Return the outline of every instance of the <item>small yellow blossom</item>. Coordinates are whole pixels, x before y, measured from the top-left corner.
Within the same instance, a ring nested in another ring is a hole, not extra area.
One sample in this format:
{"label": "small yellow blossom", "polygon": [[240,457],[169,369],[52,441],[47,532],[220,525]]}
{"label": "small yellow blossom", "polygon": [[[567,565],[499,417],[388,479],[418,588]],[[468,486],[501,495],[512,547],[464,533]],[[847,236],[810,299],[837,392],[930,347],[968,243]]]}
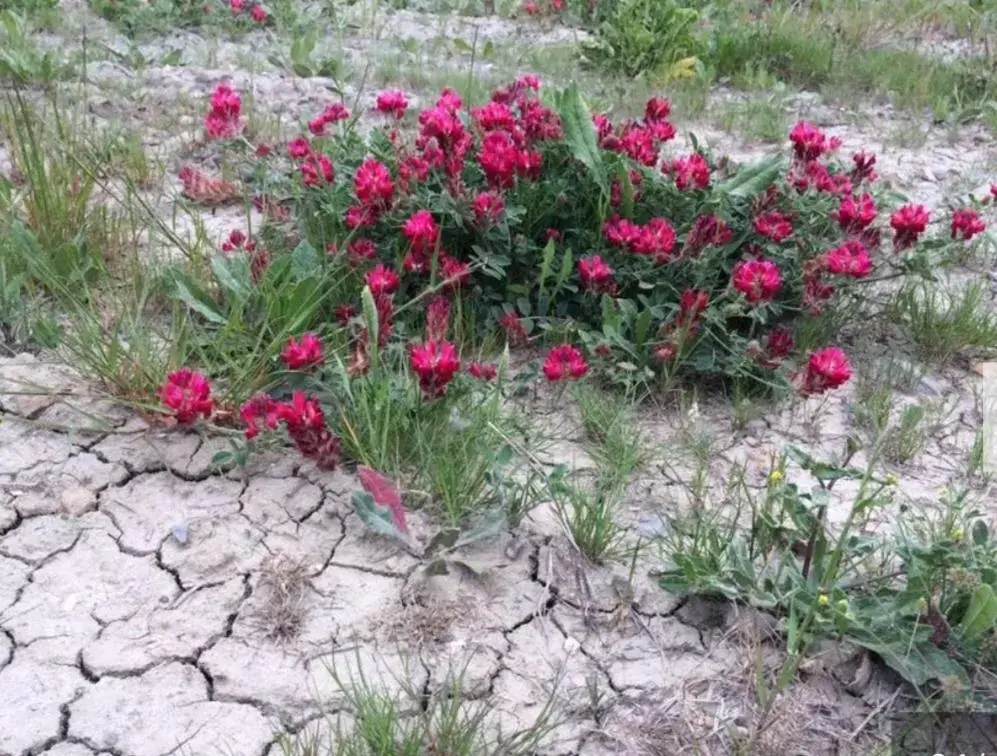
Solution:
{"label": "small yellow blossom", "polygon": [[777,469],[772,471],[769,476],[769,481],[772,485],[777,484],[783,480],[784,476],[783,472]]}
{"label": "small yellow blossom", "polygon": [[825,594],[820,594],[818,598],[818,604],[821,606],[828,606],[830,602],[829,597]]}
{"label": "small yellow blossom", "polygon": [[950,536],[952,540],[958,543],[962,541],[964,537],[964,530],[960,527],[953,527],[950,532]]}
{"label": "small yellow blossom", "polygon": [[919,614],[925,614],[928,610],[929,605],[927,599],[923,597],[918,599],[916,607]]}
{"label": "small yellow blossom", "polygon": [[898,482],[898,478],[893,474],[888,474],[885,478],[886,485],[891,486],[896,486]]}

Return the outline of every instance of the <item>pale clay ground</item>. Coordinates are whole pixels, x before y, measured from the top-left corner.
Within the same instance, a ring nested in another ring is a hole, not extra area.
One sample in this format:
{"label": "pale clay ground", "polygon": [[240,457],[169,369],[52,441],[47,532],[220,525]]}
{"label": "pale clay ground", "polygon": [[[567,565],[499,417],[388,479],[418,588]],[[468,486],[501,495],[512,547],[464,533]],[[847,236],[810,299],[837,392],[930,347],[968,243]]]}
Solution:
{"label": "pale clay ground", "polygon": [[[399,676],[421,691],[432,690],[466,664],[462,685],[466,697],[489,704],[504,731],[531,723],[556,687],[560,722],[543,754],[665,754],[697,741],[714,753],[753,725],[751,681],[757,648],[771,665],[779,662],[766,617],[669,596],[648,575],[653,555],[638,565],[635,595],[627,600],[628,565],[596,569],[576,557],[548,506],[537,507],[517,531],[459,555],[485,575],[481,582],[456,576],[425,578],[416,559],[392,543],[366,533],[350,506],[353,476],[320,472],[289,454],[253,460],[247,474],[213,474],[210,459],[222,440],[150,429],[130,412],[100,398],[65,367],[23,353],[0,363],[0,756],[276,755],[276,733],[328,732],[327,718],[344,704],[329,668],[347,677],[359,667],[394,690]],[[174,174],[191,153],[187,146],[208,95],[220,80],[230,80],[261,107],[290,121],[316,113],[331,99],[327,80],[294,78],[262,62],[258,73],[245,72],[251,37],[217,46],[211,67],[200,67],[196,37],[181,34],[157,48],[184,47],[186,64],[132,71],[110,61],[97,62],[89,69],[89,108],[100,122],[128,121]],[[681,480],[692,466],[670,453],[688,433],[705,433],[714,440],[709,477],[718,488],[733,463],[747,464],[752,484],[763,485],[771,455],[792,442],[820,454],[839,452],[850,429],[851,386],[833,396],[814,419],[814,406],[781,410],[738,430],[723,405],[700,407],[698,418],[671,412],[643,417],[642,426],[668,467],[658,463],[636,475],[624,518],[646,533],[660,530],[660,514],[686,502]],[[777,704],[773,723],[759,742],[759,753],[864,753],[883,736],[866,718],[893,695],[898,683],[886,672],[860,673],[860,656],[828,647]],[[797,109],[845,139],[846,149],[863,146],[879,154],[882,175],[932,207],[952,188],[965,193],[986,185],[994,159],[993,141],[982,130],[966,128],[957,137],[935,130],[918,149],[888,144],[889,107],[869,108],[857,129],[850,114],[806,100]],[[967,374],[956,371],[923,379],[908,399],[949,400],[954,410],[913,463],[892,469],[901,480],[896,501],[926,502],[963,470],[980,419]],[[300,629],[290,640],[271,639],[273,582],[291,564],[306,576],[297,602]],[[407,12],[392,17],[385,36],[436,37],[440,19]],[[741,159],[754,154],[740,140],[696,123],[715,149]],[[591,464],[577,439],[566,438],[549,455],[578,468]],[[104,23],[76,4],[68,10],[111,45],[128,48]],[[522,40],[523,29],[498,20],[487,23],[480,39]],[[203,219],[218,237],[240,221],[236,215],[218,212]],[[371,40],[353,40],[351,53],[362,56],[377,47]],[[554,32],[529,36],[533,45],[561,41]],[[831,516],[843,518],[844,485]],[[430,529],[414,513],[415,529]],[[193,227],[181,217],[181,234]]]}

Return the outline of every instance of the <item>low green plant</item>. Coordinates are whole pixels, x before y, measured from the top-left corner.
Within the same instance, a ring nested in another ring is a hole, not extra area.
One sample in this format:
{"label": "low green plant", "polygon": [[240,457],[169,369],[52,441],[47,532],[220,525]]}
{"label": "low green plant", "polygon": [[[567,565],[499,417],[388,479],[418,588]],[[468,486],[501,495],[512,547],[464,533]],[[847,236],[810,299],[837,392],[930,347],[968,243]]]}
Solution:
{"label": "low green plant", "polygon": [[584,59],[590,64],[627,77],[642,76],[661,82],[695,76],[702,46],[695,33],[698,13],[676,0],[615,0],[613,7],[595,27],[593,40],[583,45]]}
{"label": "low green plant", "polygon": [[997,318],[988,307],[988,289],[981,282],[973,281],[962,285],[925,281],[911,281],[904,284],[893,297],[887,309],[887,317],[902,328],[912,341],[924,360],[938,364],[945,364],[956,355],[972,350],[991,352],[997,348]]}
{"label": "low green plant", "polygon": [[281,756],[426,756],[430,754],[445,754],[449,756],[527,756],[546,744],[558,721],[555,696],[551,696],[541,708],[534,721],[515,731],[501,733],[495,725],[492,709],[484,702],[469,699],[462,689],[467,662],[427,693],[406,677],[391,681],[370,679],[358,658],[356,670],[344,672],[330,666],[329,673],[345,699],[343,712],[328,719],[328,735],[309,734],[294,736],[282,735],[277,738],[276,746]]}
{"label": "low green plant", "polygon": [[547,489],[552,497],[555,509],[571,542],[580,553],[595,564],[603,564],[622,554],[624,531],[618,519],[619,490],[598,480],[594,483],[572,480],[565,470],[559,468],[552,473],[548,480]]}
{"label": "low green plant", "polygon": [[[987,657],[997,619],[997,547],[984,516],[968,505],[965,492],[942,492],[938,513],[911,508],[903,510],[892,533],[874,534],[867,527],[871,517],[893,501],[893,481],[849,465],[858,447],[851,440],[840,460],[820,461],[791,446],[786,453],[818,482],[810,492],[785,479],[786,457],[772,469],[766,490],[757,498],[743,485],[734,512],[695,512],[672,519],[666,549],[671,563],[660,581],[663,587],[683,595],[698,594],[743,601],[780,616],[789,655],[798,662],[820,640],[841,639],[869,650],[927,696],[941,692],[942,685],[972,698],[974,682],[997,671],[997,660]],[[833,526],[827,515],[835,483],[847,480],[858,484],[844,523]]]}

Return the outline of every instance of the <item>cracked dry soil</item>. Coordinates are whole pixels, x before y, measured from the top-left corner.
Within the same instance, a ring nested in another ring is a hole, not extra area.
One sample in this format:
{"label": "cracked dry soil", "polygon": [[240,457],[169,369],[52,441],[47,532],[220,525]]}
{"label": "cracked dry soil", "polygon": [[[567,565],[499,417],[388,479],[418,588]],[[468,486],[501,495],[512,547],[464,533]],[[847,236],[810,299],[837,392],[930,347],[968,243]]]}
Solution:
{"label": "cracked dry soil", "polygon": [[[555,694],[558,724],[542,754],[665,754],[727,727],[750,727],[749,685],[757,659],[776,660],[778,641],[766,642],[764,619],[724,606],[681,601],[655,586],[640,563],[634,593],[628,590],[629,566],[595,568],[576,556],[550,512],[541,506],[516,530],[491,543],[463,549],[459,557],[484,577],[473,580],[458,574],[428,577],[416,559],[390,542],[367,533],[349,505],[354,478],[343,472],[319,472],[290,454],[257,458],[243,474],[212,472],[210,458],[221,441],[152,427],[107,402],[68,392],[74,378],[67,370],[24,354],[0,361],[4,416],[0,430],[0,754],[4,756],[163,756],[167,754],[277,756],[277,734],[318,734],[344,705],[344,690],[333,682],[364,676],[397,693],[403,685],[428,693],[458,674],[463,695],[491,707],[494,726],[506,731],[530,725]],[[858,693],[850,693],[833,663],[795,684],[786,695],[787,710],[771,729],[774,753],[863,753],[864,731],[852,751],[840,750],[840,732],[861,731],[864,719],[896,689],[896,683],[878,672]],[[668,498],[649,489],[635,492],[635,502]],[[756,439],[729,454],[754,453],[763,442]],[[765,429],[773,445],[786,437]]]}

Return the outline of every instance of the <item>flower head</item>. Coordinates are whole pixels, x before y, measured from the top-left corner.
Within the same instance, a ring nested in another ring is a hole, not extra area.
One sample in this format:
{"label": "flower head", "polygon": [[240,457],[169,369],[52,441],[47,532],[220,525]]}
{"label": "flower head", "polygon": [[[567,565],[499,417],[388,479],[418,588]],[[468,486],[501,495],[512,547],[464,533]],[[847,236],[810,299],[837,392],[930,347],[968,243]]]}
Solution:
{"label": "flower head", "polygon": [[276,428],[279,422],[279,416],[277,410],[278,404],[269,394],[258,394],[243,404],[240,409],[240,417],[246,425],[244,433],[247,440],[253,440],[261,431],[260,425],[261,421],[268,428],[272,430]]}
{"label": "flower head", "polygon": [[851,195],[842,197],[837,211],[832,213],[832,217],[837,220],[842,230],[848,233],[859,234],[875,220],[877,213],[876,205],[871,195],[864,192],[858,199]]}
{"label": "flower head", "polygon": [[402,231],[414,252],[425,254],[434,250],[439,239],[440,229],[429,210],[420,210],[415,213],[405,222]]}
{"label": "flower head", "polygon": [[238,135],[243,130],[243,124],[240,116],[241,112],[241,97],[228,83],[221,83],[216,88],[210,100],[210,109],[204,120],[205,133],[209,139],[230,139]]}
{"label": "flower head", "polygon": [[404,93],[398,90],[387,90],[379,93],[376,98],[375,110],[382,113],[392,116],[397,120],[403,118],[409,104],[407,98]]}
{"label": "flower head", "polygon": [[915,204],[908,204],[899,209],[891,215],[890,225],[895,230],[894,247],[896,251],[904,250],[913,246],[919,237],[925,230],[930,219],[929,211],[921,205]]}
{"label": "flower head", "polygon": [[321,364],[324,360],[324,354],[322,342],[315,333],[304,333],[300,340],[291,337],[281,354],[281,359],[289,370],[305,370]]}
{"label": "flower head", "polygon": [[472,202],[472,206],[475,216],[475,220],[479,225],[483,225],[493,223],[497,221],[504,209],[504,202],[502,196],[496,192],[484,191],[476,194]]}
{"label": "flower head", "polygon": [[445,340],[450,321],[451,305],[449,298],[444,295],[437,295],[427,304],[425,333],[427,342],[440,342]]}
{"label": "flower head", "polygon": [[667,167],[667,171],[673,174],[677,189],[684,191],[688,189],[704,189],[709,186],[710,176],[710,166],[703,156],[698,153],[694,153],[689,156],[677,159]]}
{"label": "flower head", "polygon": [[178,423],[182,425],[193,424],[199,415],[209,418],[213,407],[210,384],[203,374],[184,367],[169,374],[160,390],[160,398],[164,405],[173,411]]}
{"label": "flower head", "polygon": [[824,132],[810,122],[800,121],[791,130],[789,136],[796,158],[803,162],[810,162],[819,158],[826,152],[835,147],[834,140],[828,140]]}
{"label": "flower head", "polygon": [[410,353],[410,366],[417,376],[425,398],[434,398],[444,395],[447,386],[460,369],[460,360],[454,345],[447,341],[438,340],[412,346]]}
{"label": "flower head", "polygon": [[876,180],[878,176],[874,169],[876,162],[876,156],[863,150],[854,154],[852,158],[854,165],[851,175],[852,179],[857,183],[864,181],[872,182]]}
{"label": "flower head", "polygon": [[566,380],[578,380],[588,372],[588,365],[580,351],[572,345],[564,344],[553,348],[544,362],[542,369],[548,381],[555,382]]}
{"label": "flower head", "polygon": [[307,396],[304,392],[295,391],[290,402],[285,402],[277,405],[275,412],[280,421],[284,423],[289,435],[303,457],[314,460],[320,469],[330,470],[335,468],[341,457],[340,441],[326,425],[324,414],[317,399]]}
{"label": "flower head", "polygon": [[305,158],[311,153],[311,147],[307,139],[303,136],[298,136],[291,140],[288,144],[287,148],[289,156],[293,159],[298,160]]}
{"label": "flower head", "polygon": [[390,295],[396,292],[400,283],[400,278],[396,272],[380,263],[379,263],[365,275],[365,282],[370,289],[372,294],[375,298]]}
{"label": "flower head", "polygon": [[850,378],[852,373],[850,364],[844,351],[836,347],[827,347],[810,353],[799,389],[801,394],[805,396],[822,394],[828,390],[835,389],[847,382]]}
{"label": "flower head", "polygon": [[498,324],[505,332],[508,343],[511,347],[521,346],[527,342],[527,333],[522,320],[513,313],[507,313],[498,320]]}
{"label": "flower head", "polygon": [[837,275],[844,275],[859,279],[868,275],[872,267],[872,262],[864,245],[860,241],[852,239],[842,245],[827,252],[824,256],[824,265],[828,272]]}
{"label": "flower head", "polygon": [[682,252],[683,255],[696,256],[705,248],[711,246],[721,246],[730,242],[733,235],[731,230],[722,218],[712,214],[703,214],[696,217],[692,227],[688,233]]}
{"label": "flower head", "polygon": [[582,289],[598,293],[605,292],[611,292],[615,287],[612,268],[598,255],[592,255],[578,260],[577,267]]}
{"label": "flower head", "polygon": [[468,367],[468,373],[476,379],[484,381],[491,381],[496,379],[498,373],[497,366],[493,363],[472,362]]}
{"label": "flower head", "polygon": [[354,176],[354,190],[359,201],[365,206],[380,208],[387,207],[391,202],[394,191],[394,183],[387,167],[382,163],[374,159],[367,159],[359,167]]}
{"label": "flower head", "polygon": [[779,267],[769,259],[744,260],[735,265],[732,275],[732,283],[735,288],[745,294],[747,301],[752,304],[756,304],[769,301],[777,294],[781,287],[782,279]]}
{"label": "flower head", "polygon": [[709,292],[702,290],[685,289],[680,297],[679,304],[679,314],[677,320],[678,326],[689,328],[690,332],[694,331],[702,313],[706,311],[709,303]]}
{"label": "flower head", "polygon": [[666,98],[656,97],[652,97],[646,101],[645,107],[644,118],[645,122],[650,123],[667,119],[670,114],[670,102]]}
{"label": "flower head", "polygon": [[262,5],[256,4],[251,11],[251,17],[254,22],[262,24],[267,21],[269,17],[267,12]]}
{"label": "flower head", "polygon": [[976,211],[971,209],[963,209],[954,211],[951,222],[951,235],[953,239],[968,241],[978,234],[986,230],[986,226]]}
{"label": "flower head", "polygon": [[789,218],[783,214],[777,211],[771,211],[756,217],[753,221],[753,227],[756,233],[771,240],[776,243],[780,243],[790,236],[793,232],[793,227]]}
{"label": "flower head", "polygon": [[442,279],[445,283],[444,289],[449,290],[456,289],[469,284],[471,277],[471,271],[470,264],[447,255],[441,255],[439,272]]}

